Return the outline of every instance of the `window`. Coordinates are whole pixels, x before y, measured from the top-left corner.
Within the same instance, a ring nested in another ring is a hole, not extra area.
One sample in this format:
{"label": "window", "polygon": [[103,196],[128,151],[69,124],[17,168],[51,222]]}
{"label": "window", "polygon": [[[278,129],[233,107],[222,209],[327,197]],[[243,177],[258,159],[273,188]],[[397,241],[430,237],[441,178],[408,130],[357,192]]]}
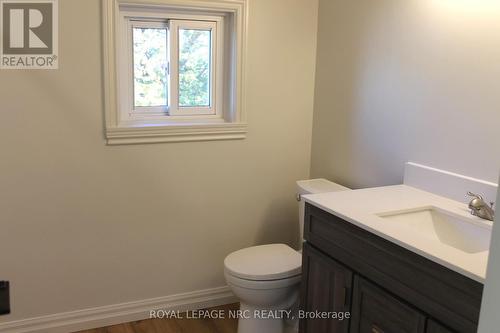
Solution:
{"label": "window", "polygon": [[[133,67],[130,77],[124,77],[125,81],[132,85],[130,89],[124,90],[122,100],[128,100],[131,104],[127,110],[132,119],[138,119],[146,117],[178,116],[177,120],[184,116],[218,116],[221,109],[217,104],[218,97],[217,90],[222,89],[222,77],[216,69],[223,66],[222,41],[217,32],[221,21],[216,18],[212,21],[170,20],[152,20],[133,18],[126,18],[128,22],[124,40],[130,41],[124,46],[124,53],[132,56],[124,61],[124,66]],[[133,89],[133,96],[128,94]],[[122,72],[127,72],[125,67]]]}
{"label": "window", "polygon": [[168,76],[169,61],[167,43],[167,27],[160,24],[148,24],[144,22],[138,23],[131,25],[133,57],[134,110],[142,110],[160,108],[164,113],[169,111],[161,109],[168,107],[169,75]]}
{"label": "window", "polygon": [[178,91],[179,108],[184,108],[185,113],[190,113],[215,114],[212,105],[214,98],[212,95],[213,79],[213,66],[212,62],[214,58],[213,51],[215,48],[215,38],[212,36],[216,30],[215,24],[206,22],[205,26],[191,22],[182,24],[176,22],[177,28],[175,33],[178,37],[178,49],[175,54],[179,80]]}
{"label": "window", "polygon": [[109,144],[236,139],[245,138],[246,129],[243,101],[245,26],[246,4],[244,0],[208,1],[202,7],[198,1],[184,0],[181,6],[178,1],[164,0],[160,3],[149,4],[140,0],[136,3],[126,0],[104,0],[105,79],[106,137]]}

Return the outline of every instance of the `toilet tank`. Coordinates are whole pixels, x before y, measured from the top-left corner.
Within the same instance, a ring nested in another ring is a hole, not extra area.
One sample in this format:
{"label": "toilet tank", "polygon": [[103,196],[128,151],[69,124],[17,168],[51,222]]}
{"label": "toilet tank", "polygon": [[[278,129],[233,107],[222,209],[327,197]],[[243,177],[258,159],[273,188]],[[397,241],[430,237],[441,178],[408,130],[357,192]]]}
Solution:
{"label": "toilet tank", "polygon": [[300,241],[299,250],[303,250],[302,249],[304,226],[305,202],[301,197],[302,195],[309,194],[343,191],[350,190],[350,189],[341,185],[327,180],[322,178],[317,179],[303,180],[297,181],[297,199],[299,202],[299,219]]}

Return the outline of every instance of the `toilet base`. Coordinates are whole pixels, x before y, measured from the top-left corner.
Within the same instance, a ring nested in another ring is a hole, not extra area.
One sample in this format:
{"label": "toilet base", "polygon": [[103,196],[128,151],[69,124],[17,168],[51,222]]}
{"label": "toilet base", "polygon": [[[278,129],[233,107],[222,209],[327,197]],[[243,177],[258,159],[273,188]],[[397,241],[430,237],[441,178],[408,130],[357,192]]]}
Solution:
{"label": "toilet base", "polygon": [[296,325],[296,320],[286,318],[262,318],[263,309],[259,309],[243,303],[240,303],[240,310],[243,315],[238,321],[238,333],[257,333],[255,332],[264,333],[298,333],[298,325]]}

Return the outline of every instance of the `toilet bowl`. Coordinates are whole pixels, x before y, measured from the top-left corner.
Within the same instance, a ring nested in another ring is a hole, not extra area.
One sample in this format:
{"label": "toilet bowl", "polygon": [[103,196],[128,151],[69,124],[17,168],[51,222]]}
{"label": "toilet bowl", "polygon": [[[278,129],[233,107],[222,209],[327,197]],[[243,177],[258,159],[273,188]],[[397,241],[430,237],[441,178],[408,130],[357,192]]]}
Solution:
{"label": "toilet bowl", "polygon": [[240,301],[240,316],[238,324],[238,333],[246,333],[255,332],[268,333],[285,332],[285,323],[292,317],[289,311],[297,300],[301,278],[301,254],[285,244],[269,244],[239,250],[227,256],[224,262],[226,280],[232,291]]}
{"label": "toilet bowl", "polygon": [[[238,333],[288,333],[297,332],[298,324],[297,315],[294,310],[298,309],[299,290],[301,278],[301,241],[299,252],[284,244],[270,244],[251,247],[236,251],[228,255],[224,261],[224,271],[226,282],[240,302],[240,315],[238,321]],[[303,237],[304,207],[304,201],[300,199],[302,195],[307,194],[348,190],[347,188],[323,179],[297,181],[299,206],[300,237]]]}

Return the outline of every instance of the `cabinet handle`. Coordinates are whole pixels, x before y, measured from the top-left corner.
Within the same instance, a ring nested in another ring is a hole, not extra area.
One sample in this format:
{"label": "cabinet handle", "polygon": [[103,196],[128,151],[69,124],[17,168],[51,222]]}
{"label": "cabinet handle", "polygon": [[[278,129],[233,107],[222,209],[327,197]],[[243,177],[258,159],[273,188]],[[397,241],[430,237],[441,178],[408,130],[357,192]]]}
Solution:
{"label": "cabinet handle", "polygon": [[373,323],[371,332],[374,333],[384,333],[384,332],[381,328],[374,324]]}
{"label": "cabinet handle", "polygon": [[343,295],[342,294],[343,300],[343,307],[345,308],[347,306],[348,296],[347,298],[348,292],[348,288],[346,287],[344,287],[342,291]]}

